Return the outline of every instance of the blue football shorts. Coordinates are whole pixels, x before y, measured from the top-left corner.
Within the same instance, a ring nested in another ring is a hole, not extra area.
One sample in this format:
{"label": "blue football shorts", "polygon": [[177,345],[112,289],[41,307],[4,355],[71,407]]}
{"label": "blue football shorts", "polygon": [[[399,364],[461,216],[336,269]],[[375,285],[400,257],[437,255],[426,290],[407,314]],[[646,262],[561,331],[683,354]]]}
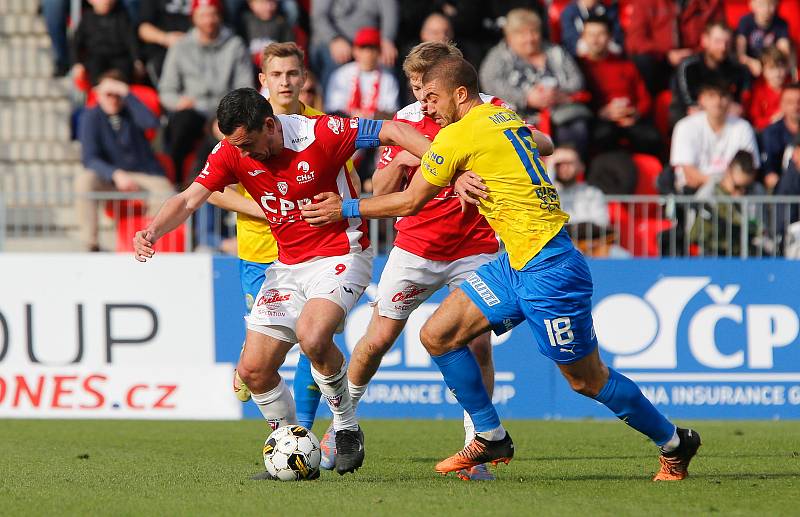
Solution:
{"label": "blue football shorts", "polygon": [[568,364],[585,357],[598,346],[591,315],[593,284],[587,262],[579,251],[570,246],[567,250],[539,261],[534,258],[522,271],[511,268],[507,253],[482,266],[461,284],[461,288],[486,317],[496,335],[507,332],[523,321],[527,321],[536,339],[540,352],[557,363]]}
{"label": "blue football shorts", "polygon": [[260,263],[239,259],[239,268],[241,285],[245,300],[248,314],[252,308],[265,279],[265,272],[272,263]]}

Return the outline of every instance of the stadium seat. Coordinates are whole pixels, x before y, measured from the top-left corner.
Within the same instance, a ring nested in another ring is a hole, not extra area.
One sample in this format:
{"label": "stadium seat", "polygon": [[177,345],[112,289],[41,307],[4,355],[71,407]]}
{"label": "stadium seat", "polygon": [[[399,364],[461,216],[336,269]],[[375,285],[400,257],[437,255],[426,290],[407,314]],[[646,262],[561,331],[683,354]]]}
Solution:
{"label": "stadium seat", "polygon": [[735,31],[742,16],[743,16],[749,13],[749,0],[725,0],[724,5],[725,18],[727,25]]}
{"label": "stadium seat", "polygon": [[563,10],[570,2],[570,0],[553,0],[550,4],[547,10],[550,34],[550,41],[557,44],[560,43],[561,30],[560,21],[560,17]]}
{"label": "stadium seat", "polygon": [[624,34],[627,32],[630,26],[633,8],[633,4],[631,0],[619,0],[618,5],[618,13],[620,24]]}
{"label": "stadium seat", "polygon": [[635,256],[652,257],[656,257],[660,256],[659,241],[661,233],[672,228],[673,224],[672,221],[661,219],[645,219],[637,222],[635,227],[634,238],[634,248],[633,252]]}
{"label": "stadium seat", "polygon": [[778,13],[788,23],[789,27],[790,38],[792,39],[793,45],[796,50],[800,45],[800,0],[782,0],[779,6]]}
{"label": "stadium seat", "polygon": [[664,142],[669,147],[670,126],[669,125],[669,108],[672,98],[672,94],[670,90],[664,90],[657,95],[654,103],[653,112],[653,120],[654,124],[661,135]]}
{"label": "stadium seat", "polygon": [[[133,237],[136,231],[146,228],[153,219],[142,214],[139,214],[128,217],[124,217],[117,220],[116,229],[116,252],[133,252]],[[160,239],[153,246],[155,251],[160,252],[174,252],[181,253],[186,250],[186,225],[182,224],[177,228]]]}
{"label": "stadium seat", "polygon": [[663,168],[663,166],[659,159],[651,155],[640,153],[635,153],[632,158],[638,170],[638,177],[636,189],[634,193],[638,195],[659,195],[656,186],[656,180]]}

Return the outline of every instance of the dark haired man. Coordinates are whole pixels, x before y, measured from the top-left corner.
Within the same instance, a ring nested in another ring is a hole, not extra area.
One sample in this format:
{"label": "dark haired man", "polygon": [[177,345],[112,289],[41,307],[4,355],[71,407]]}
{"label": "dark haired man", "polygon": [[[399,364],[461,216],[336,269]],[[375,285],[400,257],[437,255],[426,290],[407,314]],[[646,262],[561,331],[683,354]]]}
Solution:
{"label": "dark haired man", "polygon": [[397,122],[324,116],[274,115],[270,105],[256,89],[242,87],[224,96],[217,109],[218,127],[226,138],[215,148],[197,179],[185,190],[168,200],[147,229],[135,233],[134,244],[137,261],[145,261],[153,256],[152,243],[184,221],[215,192],[228,185],[239,183],[260,203],[278,245],[278,260],[270,267],[247,322],[246,344],[237,369],[252,393],[258,393],[265,404],[259,408],[274,428],[295,422],[293,397],[277,371],[289,349],[297,342],[312,364],[312,374],[333,414],[337,455],[334,463],[338,473],[354,472],[364,462],[363,438],[347,388],[346,361],[333,342],[333,333],[341,330],[345,317],[371,281],[372,258],[364,219],[355,218],[324,228],[313,228],[300,217],[300,208],[321,192],[335,190],[349,200],[357,195],[344,166],[356,149],[383,145],[400,145],[420,157],[428,147],[428,141],[408,125]]}
{"label": "dark haired man", "polygon": [[476,437],[459,452],[435,466],[439,473],[456,472],[483,463],[509,462],[514,454],[514,444],[502,425],[482,381],[480,370],[467,344],[477,336],[491,329],[499,335],[527,320],[538,342],[539,351],[554,361],[574,390],[603,403],[626,423],[649,437],[661,448],[661,470],[653,480],[676,480],[686,478],[688,465],[700,445],[700,438],[692,429],[679,429],[670,422],[647,400],[633,381],[604,365],[599,355],[591,314],[592,279],[586,261],[574,247],[564,227],[569,216],[561,210],[559,198],[541,162],[529,128],[513,111],[481,101],[477,86],[477,72],[464,58],[446,57],[437,61],[423,76],[423,91],[427,112],[443,127],[422,159],[421,168],[405,191],[367,199],[343,201],[332,192],[318,196],[318,202],[303,208],[303,216],[311,225],[340,224],[342,218],[353,214],[370,218],[414,215],[461,171],[470,170],[482,178],[490,194],[480,193],[479,210],[506,245],[506,252],[478,269],[447,297],[421,330],[420,339],[443,374],[444,380],[475,425]]}

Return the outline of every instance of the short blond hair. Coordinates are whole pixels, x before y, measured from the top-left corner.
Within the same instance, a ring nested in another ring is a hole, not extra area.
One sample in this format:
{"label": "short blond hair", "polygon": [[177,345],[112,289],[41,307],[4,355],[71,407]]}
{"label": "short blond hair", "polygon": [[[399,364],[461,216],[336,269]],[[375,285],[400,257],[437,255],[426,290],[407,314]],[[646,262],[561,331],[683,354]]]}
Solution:
{"label": "short blond hair", "polygon": [[261,69],[265,72],[268,61],[273,58],[279,58],[296,57],[299,63],[301,70],[305,70],[305,66],[304,59],[305,55],[303,50],[297,46],[297,44],[293,42],[285,42],[283,43],[271,43],[265,46],[262,52],[261,61]]}
{"label": "short blond hair", "polygon": [[515,31],[526,26],[533,26],[535,30],[541,31],[542,27],[542,21],[539,15],[532,10],[524,8],[515,8],[508,12],[503,29],[504,33],[506,34],[511,31]]}
{"label": "short blond hair", "polygon": [[424,75],[433,63],[442,58],[452,56],[459,57],[463,57],[462,53],[453,42],[422,42],[411,49],[404,61],[402,67],[405,74],[408,78],[413,74]]}

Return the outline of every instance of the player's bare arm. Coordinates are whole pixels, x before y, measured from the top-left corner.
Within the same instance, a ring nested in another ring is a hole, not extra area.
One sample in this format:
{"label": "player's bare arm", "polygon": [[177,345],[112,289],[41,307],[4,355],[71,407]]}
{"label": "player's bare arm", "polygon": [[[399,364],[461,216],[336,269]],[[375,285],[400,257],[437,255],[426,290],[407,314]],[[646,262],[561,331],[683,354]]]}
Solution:
{"label": "player's bare arm", "polygon": [[377,196],[400,191],[404,182],[408,177],[409,170],[419,167],[420,163],[419,158],[404,150],[399,153],[383,168],[376,169],[372,176],[373,188],[373,195]]}
{"label": "player's bare arm", "polygon": [[386,120],[383,122],[378,136],[381,144],[386,145],[396,145],[402,147],[418,158],[421,158],[429,148],[431,143],[427,138],[411,126],[402,122]]}
{"label": "player's bare arm", "polygon": [[211,196],[211,191],[198,183],[192,183],[189,187],[168,199],[160,209],[153,220],[147,228],[136,232],[133,242],[136,261],[145,262],[154,255],[153,245],[159,238],[173,230],[188,219]]}
{"label": "player's bare arm", "polygon": [[[370,218],[383,218],[416,215],[442,188],[428,182],[421,174],[415,174],[408,188],[402,191],[361,200],[347,200],[356,202],[361,217]],[[315,196],[316,202],[303,207],[302,212],[303,219],[312,226],[322,226],[339,221],[352,215],[343,212],[342,199],[336,194],[329,192]]]}
{"label": "player's bare arm", "polygon": [[223,192],[213,192],[208,199],[209,203],[220,208],[242,214],[261,219],[265,219],[265,215],[260,207],[252,198],[248,198],[239,193],[232,187],[226,187]]}
{"label": "player's bare arm", "polygon": [[554,151],[554,144],[552,140],[549,135],[533,128],[532,133],[532,137],[537,149],[538,149],[541,156],[550,156]]}

